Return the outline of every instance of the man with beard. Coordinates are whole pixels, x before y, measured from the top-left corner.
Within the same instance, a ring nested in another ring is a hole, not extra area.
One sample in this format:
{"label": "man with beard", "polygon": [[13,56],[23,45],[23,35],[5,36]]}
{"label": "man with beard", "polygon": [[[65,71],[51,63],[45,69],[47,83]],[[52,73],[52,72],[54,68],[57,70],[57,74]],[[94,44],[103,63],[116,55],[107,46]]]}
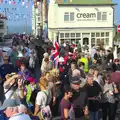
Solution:
{"label": "man with beard", "polygon": [[74,107],[75,116],[76,120],[84,120],[86,116],[87,118],[88,116],[88,109],[87,102],[88,104],[87,92],[85,87],[81,88],[80,85],[81,81],[79,76],[75,76],[71,78],[71,87],[73,90],[73,95],[71,101]]}

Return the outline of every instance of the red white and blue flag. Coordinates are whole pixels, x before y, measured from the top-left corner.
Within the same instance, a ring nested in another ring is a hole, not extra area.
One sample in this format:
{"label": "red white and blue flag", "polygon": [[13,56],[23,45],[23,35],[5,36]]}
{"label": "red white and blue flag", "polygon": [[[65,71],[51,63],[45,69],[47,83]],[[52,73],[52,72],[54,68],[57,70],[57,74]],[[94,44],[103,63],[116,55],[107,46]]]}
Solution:
{"label": "red white and blue flag", "polygon": [[56,40],[53,44],[53,46],[56,48],[54,49],[56,50],[52,51],[51,55],[52,53],[52,58],[51,58],[54,62],[54,66],[57,67],[58,67],[59,55],[59,45],[57,41]]}

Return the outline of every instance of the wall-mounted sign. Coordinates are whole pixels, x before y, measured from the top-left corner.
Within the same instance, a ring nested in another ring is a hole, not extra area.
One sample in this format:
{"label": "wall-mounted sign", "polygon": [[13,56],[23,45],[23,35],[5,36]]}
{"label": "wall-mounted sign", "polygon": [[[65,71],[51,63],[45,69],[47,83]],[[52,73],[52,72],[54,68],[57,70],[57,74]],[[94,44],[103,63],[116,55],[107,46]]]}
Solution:
{"label": "wall-mounted sign", "polygon": [[77,15],[76,16],[78,21],[94,21],[95,20],[97,15],[95,14],[97,13],[77,13]]}

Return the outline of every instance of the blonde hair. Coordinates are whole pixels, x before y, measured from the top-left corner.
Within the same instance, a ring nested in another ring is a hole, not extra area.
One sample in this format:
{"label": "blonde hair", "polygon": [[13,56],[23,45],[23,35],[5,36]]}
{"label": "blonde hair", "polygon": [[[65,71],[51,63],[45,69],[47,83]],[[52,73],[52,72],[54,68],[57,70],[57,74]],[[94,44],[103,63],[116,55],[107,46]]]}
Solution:
{"label": "blonde hair", "polygon": [[43,89],[48,89],[48,81],[47,81],[45,76],[43,77],[41,77],[40,80],[39,84],[40,88],[43,87],[45,88]]}

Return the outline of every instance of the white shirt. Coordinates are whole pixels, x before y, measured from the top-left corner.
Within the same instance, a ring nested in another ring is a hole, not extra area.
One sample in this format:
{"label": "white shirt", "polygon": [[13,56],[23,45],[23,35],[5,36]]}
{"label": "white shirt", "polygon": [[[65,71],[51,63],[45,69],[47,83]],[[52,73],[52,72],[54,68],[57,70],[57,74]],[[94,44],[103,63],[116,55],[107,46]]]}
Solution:
{"label": "white shirt", "polygon": [[[51,101],[52,96],[51,95],[51,91],[49,91],[45,90],[47,91],[42,91],[38,92],[36,99],[36,104],[40,106],[41,108],[46,107],[46,102],[48,105]],[[48,104],[47,102],[48,100]],[[45,93],[44,94],[44,92],[45,92]],[[46,96],[46,94],[47,94],[47,95]]]}
{"label": "white shirt", "polygon": [[31,120],[31,119],[28,115],[21,113],[17,113],[19,114],[16,114],[9,118],[9,120]]}

